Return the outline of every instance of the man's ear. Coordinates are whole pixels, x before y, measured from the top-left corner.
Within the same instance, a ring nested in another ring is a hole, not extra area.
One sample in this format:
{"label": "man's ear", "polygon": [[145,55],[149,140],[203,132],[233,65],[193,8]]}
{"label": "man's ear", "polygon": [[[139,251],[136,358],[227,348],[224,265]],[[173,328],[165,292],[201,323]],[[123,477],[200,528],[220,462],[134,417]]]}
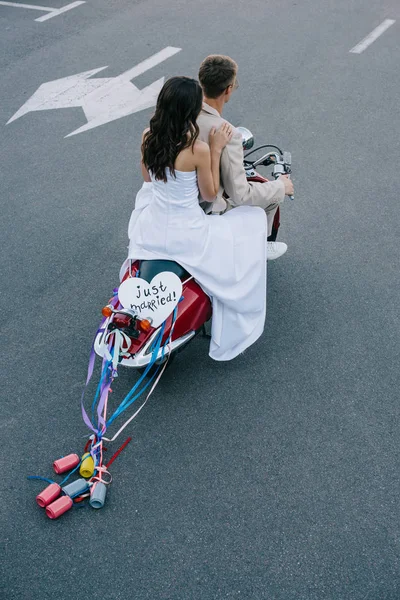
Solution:
{"label": "man's ear", "polygon": [[225,90],[223,94],[224,98],[224,102],[227,103],[230,99],[233,90],[233,86],[229,85]]}

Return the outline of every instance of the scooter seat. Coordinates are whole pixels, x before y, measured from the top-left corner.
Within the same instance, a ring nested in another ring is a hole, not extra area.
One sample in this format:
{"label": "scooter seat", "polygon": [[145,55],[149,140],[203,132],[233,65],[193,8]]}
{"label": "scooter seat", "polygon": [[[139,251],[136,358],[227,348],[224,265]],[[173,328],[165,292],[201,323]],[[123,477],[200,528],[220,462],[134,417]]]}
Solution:
{"label": "scooter seat", "polygon": [[177,263],[173,261],[167,260],[144,260],[140,262],[139,271],[139,276],[143,279],[150,283],[153,278],[160,273],[166,271],[172,272],[182,279],[186,277],[190,277],[186,270]]}

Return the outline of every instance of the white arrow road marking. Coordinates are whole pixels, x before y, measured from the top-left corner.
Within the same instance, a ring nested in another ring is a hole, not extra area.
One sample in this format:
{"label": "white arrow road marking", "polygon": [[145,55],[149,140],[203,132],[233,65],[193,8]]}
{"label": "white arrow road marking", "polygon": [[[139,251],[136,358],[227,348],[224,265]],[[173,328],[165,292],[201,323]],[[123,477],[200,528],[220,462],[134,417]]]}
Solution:
{"label": "white arrow road marking", "polygon": [[181,48],[167,47],[129,70],[116,77],[89,79],[94,75],[107,68],[106,66],[84,72],[42,84],[38,89],[16,113],[8,120],[7,125],[30,112],[63,108],[82,107],[87,120],[86,124],[64,137],[69,137],[156,105],[157,97],[164,83],[164,76],[141,90],[129,81],[179,52]]}
{"label": "white arrow road marking", "polygon": [[20,8],[37,10],[50,13],[38,18],[34,21],[42,22],[52,18],[70,10],[87,2],[84,0],[78,0],[59,9],[35,5],[16,3],[14,2],[0,1],[0,5],[13,7]]}
{"label": "white arrow road marking", "polygon": [[[83,107],[88,123],[77,129],[66,136],[66,138],[89,130],[109,122],[151,107],[155,105],[159,93],[164,83],[164,76],[152,84],[141,90],[129,82],[122,82],[116,85],[115,80],[111,80],[110,84],[107,83],[89,96],[85,101]],[[107,94],[100,98],[96,98],[98,92]],[[102,89],[108,87],[109,84],[110,88],[105,91]]]}

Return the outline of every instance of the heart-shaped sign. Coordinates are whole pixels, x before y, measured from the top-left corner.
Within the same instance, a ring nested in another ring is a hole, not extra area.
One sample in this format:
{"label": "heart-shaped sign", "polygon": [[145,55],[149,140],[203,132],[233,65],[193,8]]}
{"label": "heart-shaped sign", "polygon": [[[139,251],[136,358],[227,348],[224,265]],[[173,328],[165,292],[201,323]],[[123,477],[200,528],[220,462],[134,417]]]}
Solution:
{"label": "heart-shaped sign", "polygon": [[138,277],[127,278],[120,286],[118,292],[119,301],[124,308],[132,309],[137,312],[141,319],[147,319],[151,321],[153,327],[157,327],[165,321],[177,305],[182,295],[182,282],[176,274],[166,271],[155,276],[150,283],[143,279]]}

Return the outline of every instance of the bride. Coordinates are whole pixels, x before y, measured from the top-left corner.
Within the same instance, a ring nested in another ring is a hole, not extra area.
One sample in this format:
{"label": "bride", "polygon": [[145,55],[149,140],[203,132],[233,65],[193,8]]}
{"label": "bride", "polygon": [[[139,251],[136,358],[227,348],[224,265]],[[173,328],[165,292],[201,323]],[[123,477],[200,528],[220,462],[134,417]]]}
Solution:
{"label": "bride", "polygon": [[219,188],[221,152],[232,136],[234,130],[225,122],[218,131],[212,130],[208,145],[198,139],[199,130],[196,121],[202,106],[202,90],[197,81],[186,77],[173,77],[165,83],[159,95],[155,113],[142,137],[142,169],[144,184],[138,193],[129,224],[129,259],[169,259],[177,262],[193,276],[212,300],[213,312],[211,332],[210,355],[215,361],[231,360],[255,342],[263,332],[266,308],[267,225],[265,212],[259,207],[242,206],[223,215],[206,215],[199,204],[199,192],[203,200],[213,203]]}

